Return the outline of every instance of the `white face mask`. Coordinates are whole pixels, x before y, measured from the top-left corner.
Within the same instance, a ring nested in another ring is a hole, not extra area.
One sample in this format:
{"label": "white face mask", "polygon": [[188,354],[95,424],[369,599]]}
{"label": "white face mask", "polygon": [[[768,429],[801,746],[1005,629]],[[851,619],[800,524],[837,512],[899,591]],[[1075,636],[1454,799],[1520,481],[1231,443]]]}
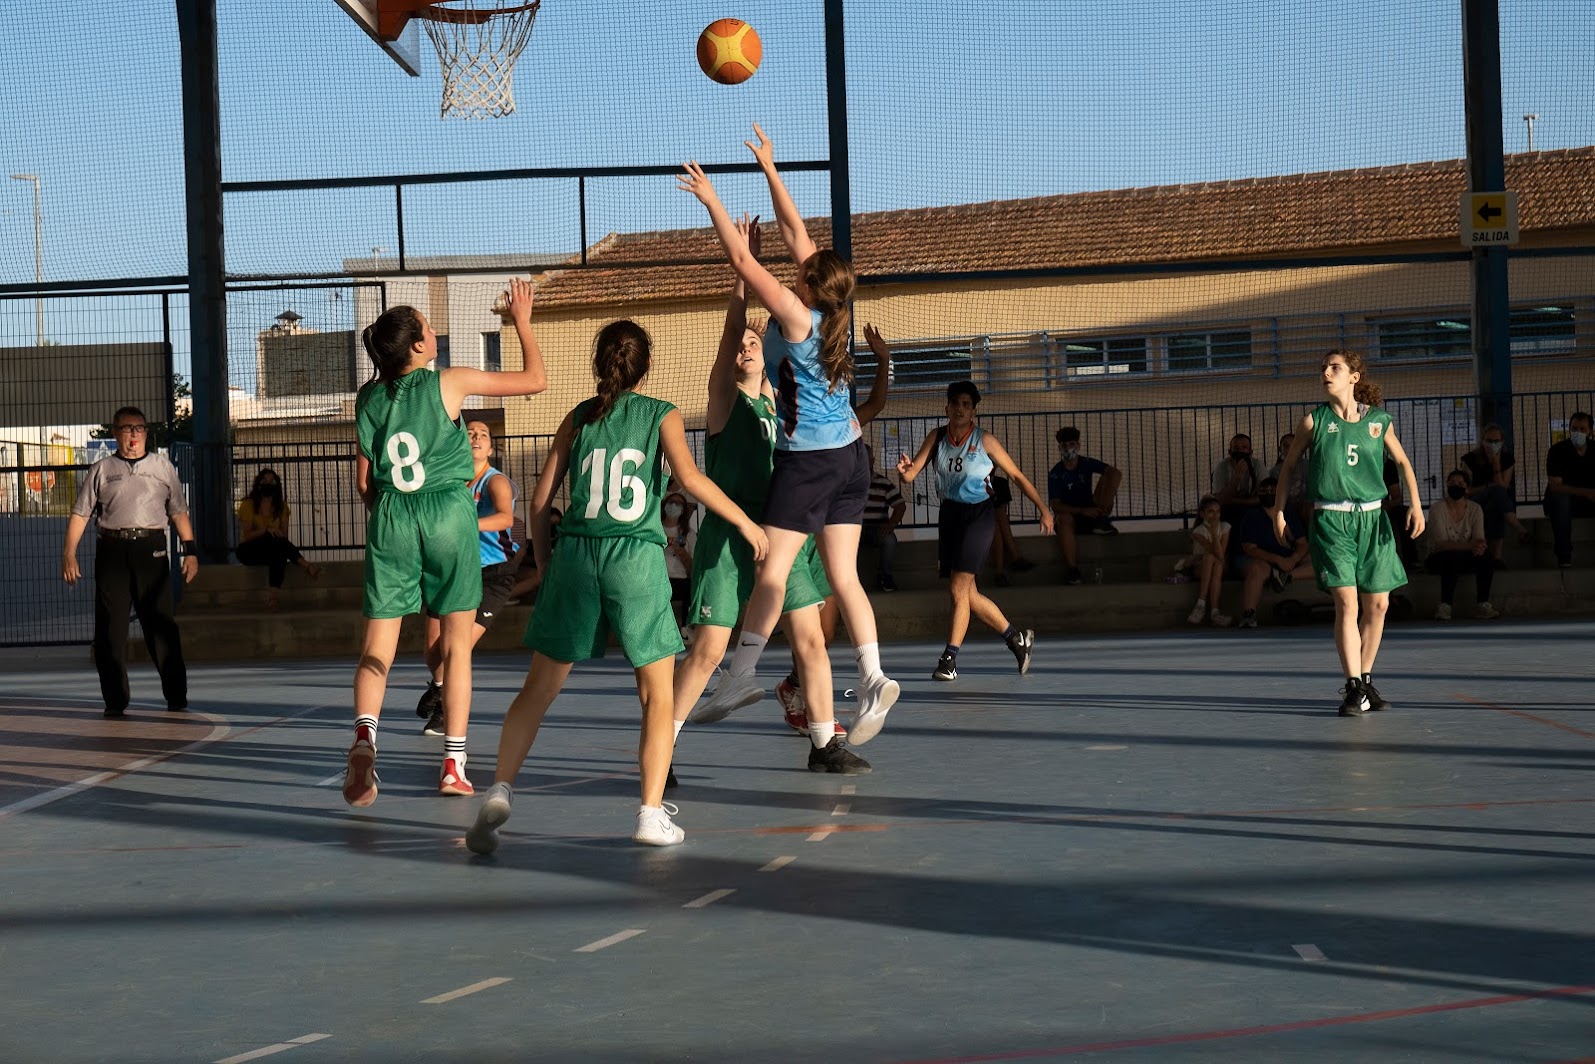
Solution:
{"label": "white face mask", "polygon": [[666,505],[664,508],[665,515],[672,518],[679,517],[683,511],[682,505],[672,503]]}
{"label": "white face mask", "polygon": [[1494,455],[1499,455],[1502,451],[1504,446],[1504,442],[1491,441],[1486,443],[1486,449],[1489,454]]}
{"label": "white face mask", "polygon": [[1570,440],[1576,448],[1582,448],[1586,443],[1589,437],[1586,433],[1579,431],[1571,431],[1569,435]]}
{"label": "white face mask", "polygon": [[1066,446],[1063,450],[1063,456],[1066,461],[1070,461],[1075,459],[1079,453],[1077,446]]}

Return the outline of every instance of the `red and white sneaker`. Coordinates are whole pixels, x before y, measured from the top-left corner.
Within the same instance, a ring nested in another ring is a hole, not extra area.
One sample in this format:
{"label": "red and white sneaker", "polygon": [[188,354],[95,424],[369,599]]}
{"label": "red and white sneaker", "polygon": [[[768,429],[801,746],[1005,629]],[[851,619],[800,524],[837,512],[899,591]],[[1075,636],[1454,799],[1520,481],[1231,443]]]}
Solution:
{"label": "red and white sneaker", "polygon": [[373,743],[364,737],[356,739],[349,751],[342,791],[346,803],[352,807],[361,808],[371,805],[376,799],[378,792],[377,777],[374,769],[375,748]]}
{"label": "red and white sneaker", "polygon": [[439,794],[446,796],[471,796],[475,793],[473,787],[466,777],[464,771],[453,758],[445,758],[440,771]]}
{"label": "red and white sneaker", "polygon": [[[798,734],[808,736],[808,719],[806,713],[806,700],[802,690],[790,684],[788,680],[783,679],[776,688],[776,697],[782,707],[785,723]],[[847,731],[838,719],[835,724],[835,734],[846,737]]]}

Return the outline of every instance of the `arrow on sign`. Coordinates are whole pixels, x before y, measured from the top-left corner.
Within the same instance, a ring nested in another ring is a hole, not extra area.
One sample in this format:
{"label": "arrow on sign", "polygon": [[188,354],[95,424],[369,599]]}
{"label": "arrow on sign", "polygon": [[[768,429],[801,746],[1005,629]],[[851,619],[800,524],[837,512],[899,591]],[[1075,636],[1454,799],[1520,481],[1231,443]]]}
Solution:
{"label": "arrow on sign", "polygon": [[1495,207],[1487,202],[1477,211],[1480,218],[1487,224],[1494,218],[1501,216],[1503,212],[1501,208]]}

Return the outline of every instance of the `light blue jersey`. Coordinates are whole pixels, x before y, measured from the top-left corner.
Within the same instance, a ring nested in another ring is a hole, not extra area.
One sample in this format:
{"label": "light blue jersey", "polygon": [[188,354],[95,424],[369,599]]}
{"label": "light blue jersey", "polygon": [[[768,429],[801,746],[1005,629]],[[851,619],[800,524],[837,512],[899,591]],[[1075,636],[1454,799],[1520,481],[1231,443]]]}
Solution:
{"label": "light blue jersey", "polygon": [[[516,548],[510,528],[496,531],[479,531],[481,567],[485,568],[510,560],[516,554]],[[478,519],[492,516],[497,512],[490,494],[486,491],[488,482],[496,476],[506,476],[499,471],[489,466],[480,477],[472,481],[470,486],[475,504]],[[513,481],[506,477],[512,494],[512,507],[518,498],[518,492]]]}
{"label": "light blue jersey", "polygon": [[811,309],[811,329],[808,338],[799,343],[788,342],[774,321],[764,337],[764,353],[767,375],[774,385],[778,418],[775,448],[787,451],[827,450],[846,446],[862,436],[846,388],[840,387],[832,392],[819,357],[821,312]]}
{"label": "light blue jersey", "polygon": [[935,454],[937,491],[942,500],[970,504],[986,501],[991,495],[989,478],[995,466],[984,447],[982,429],[973,426],[969,435],[959,444],[952,443],[945,428],[938,430],[938,441]]}

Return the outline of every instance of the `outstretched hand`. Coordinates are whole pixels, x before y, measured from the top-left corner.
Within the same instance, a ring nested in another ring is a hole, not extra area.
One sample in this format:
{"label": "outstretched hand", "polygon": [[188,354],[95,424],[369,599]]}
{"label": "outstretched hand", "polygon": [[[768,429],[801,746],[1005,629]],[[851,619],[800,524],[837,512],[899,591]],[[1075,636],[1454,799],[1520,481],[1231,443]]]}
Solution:
{"label": "outstretched hand", "polygon": [[912,470],[913,466],[913,459],[905,453],[900,453],[896,466],[899,475],[906,478]]}
{"label": "outstretched hand", "polygon": [[683,173],[677,177],[678,189],[690,192],[705,206],[710,206],[718,201],[718,197],[708,176],[696,161],[691,161],[683,165]]}
{"label": "outstretched hand", "polygon": [[774,168],[774,152],[772,143],[757,122],[752,125],[759,142],[745,141],[745,145],[751,150],[762,168]]}
{"label": "outstretched hand", "polygon": [[514,277],[510,282],[508,306],[511,319],[517,322],[529,321],[535,294],[534,288],[530,281]]}
{"label": "outstretched hand", "polygon": [[879,332],[873,324],[869,323],[864,326],[863,334],[868,345],[881,367],[889,367],[891,354],[890,350]]}
{"label": "outstretched hand", "polygon": [[755,215],[750,218],[745,212],[741,218],[736,220],[735,224],[737,232],[743,237],[747,244],[750,253],[754,258],[758,258],[760,252],[762,240],[759,227],[759,216]]}

